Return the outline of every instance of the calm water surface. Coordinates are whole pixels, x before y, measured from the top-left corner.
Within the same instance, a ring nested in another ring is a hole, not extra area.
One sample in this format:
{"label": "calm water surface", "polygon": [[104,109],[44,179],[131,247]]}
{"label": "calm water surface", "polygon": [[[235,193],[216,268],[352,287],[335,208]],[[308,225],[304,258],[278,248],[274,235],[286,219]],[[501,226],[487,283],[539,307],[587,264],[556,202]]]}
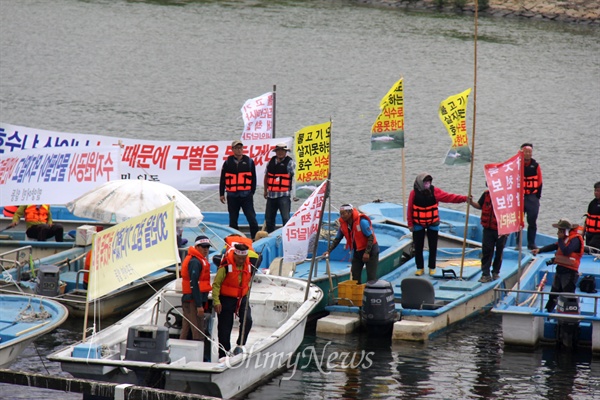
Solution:
{"label": "calm water surface", "polygon": [[[473,21],[470,17],[362,7],[347,1],[212,1],[0,0],[0,121],[47,130],[161,140],[232,140],[240,136],[243,126],[240,109],[245,100],[277,88],[277,136],[288,136],[305,126],[333,119],[332,204],[369,202],[377,198],[401,203],[404,171],[406,191],[419,172],[429,171],[440,188],[465,195],[469,189],[469,167],[445,167],[442,162],[451,142],[436,113],[441,100],[473,86]],[[534,157],[542,164],[545,183],[539,220],[540,232],[553,233],[552,223],[563,216],[579,223],[593,195],[593,183],[600,180],[600,29],[591,27],[505,19],[479,19],[475,165],[471,190],[476,196],[484,190],[483,164],[509,159],[524,141],[534,142]],[[363,335],[323,338],[308,334],[302,348],[314,348],[317,354],[374,350],[373,365],[368,369],[336,367],[322,374],[313,361],[290,380],[279,377],[246,396],[251,399],[310,398],[461,398],[585,399],[600,396],[600,362],[589,354],[559,355],[550,349],[524,353],[503,349],[499,319],[486,316],[424,344],[398,343],[377,345]],[[379,100],[401,75],[405,80],[406,143],[404,165],[399,151],[370,152],[369,130],[378,113]],[[58,365],[39,359],[54,349],[79,338],[81,330],[72,323],[37,341],[12,368],[62,375]],[[33,389],[0,386],[0,398],[70,398],[62,393],[39,394]],[[215,193],[192,192],[188,195],[204,209],[225,211]],[[468,129],[472,134],[473,95],[470,99]],[[264,210],[261,200],[255,208]]]}

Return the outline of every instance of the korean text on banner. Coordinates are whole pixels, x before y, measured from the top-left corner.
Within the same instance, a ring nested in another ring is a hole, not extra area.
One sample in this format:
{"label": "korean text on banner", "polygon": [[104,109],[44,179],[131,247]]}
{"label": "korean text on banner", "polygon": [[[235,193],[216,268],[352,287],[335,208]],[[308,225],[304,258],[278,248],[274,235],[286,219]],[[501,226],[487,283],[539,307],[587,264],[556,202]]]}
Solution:
{"label": "korean text on banner", "polygon": [[152,211],[140,215],[94,235],[92,255],[87,296],[88,301],[93,300],[160,269],[176,264],[179,260],[176,238],[175,203],[171,202]]}
{"label": "korean text on banner", "polygon": [[247,100],[241,109],[241,111],[244,123],[244,130],[241,136],[242,141],[247,140],[270,139],[273,135],[273,92],[268,92],[258,97]]}
{"label": "korean text on banner", "polygon": [[449,97],[440,103],[439,113],[439,117],[446,128],[452,140],[451,148],[447,155],[445,163],[449,165],[470,163],[471,159],[471,152],[469,148],[466,124],[466,114],[468,99],[471,89],[469,88],[461,93]]}
{"label": "korean text on banner", "polygon": [[[95,135],[90,135],[54,132],[0,123],[0,155],[9,156],[24,150],[43,148],[65,149],[80,148],[88,149],[94,147],[122,145],[119,167],[120,179],[137,179],[163,182],[181,191],[218,190],[218,183],[212,184],[206,183],[205,178],[219,178],[223,163],[231,153],[231,140],[206,142],[164,141],[143,140]],[[281,141],[292,147],[292,137],[245,141],[244,153],[252,158],[256,164],[257,176],[263,176],[266,166],[273,155],[272,150]],[[263,180],[259,178],[258,183],[262,185]]]}
{"label": "korean text on banner", "polygon": [[308,254],[310,246],[314,245],[314,240],[318,240],[318,227],[321,216],[320,214],[325,196],[327,184],[327,179],[310,195],[282,229],[282,233],[284,257],[284,261],[289,262],[299,262],[305,260]]}
{"label": "korean text on banner", "polygon": [[296,181],[296,196],[300,198],[307,198],[314,189],[328,178],[330,165],[330,146],[331,122],[326,122],[321,124],[304,127],[295,134],[295,144],[294,149],[296,164],[296,169],[295,173]]}
{"label": "korean text on banner", "polygon": [[498,226],[498,234],[501,235],[519,231],[524,225],[523,216],[524,212],[523,191],[523,152],[518,152],[515,156],[502,163],[485,165],[484,169],[486,180],[490,194]]}
{"label": "korean text on banner", "polygon": [[65,147],[45,148],[0,154],[0,205],[37,203],[54,204],[63,204],[103,183],[120,178],[119,169],[119,147],[104,146],[106,147]]}
{"label": "korean text on banner", "polygon": [[381,111],[371,129],[371,150],[378,150],[396,148],[404,148],[404,109],[403,86],[403,80],[402,78],[393,85],[393,86],[383,98],[380,103],[380,107]]}

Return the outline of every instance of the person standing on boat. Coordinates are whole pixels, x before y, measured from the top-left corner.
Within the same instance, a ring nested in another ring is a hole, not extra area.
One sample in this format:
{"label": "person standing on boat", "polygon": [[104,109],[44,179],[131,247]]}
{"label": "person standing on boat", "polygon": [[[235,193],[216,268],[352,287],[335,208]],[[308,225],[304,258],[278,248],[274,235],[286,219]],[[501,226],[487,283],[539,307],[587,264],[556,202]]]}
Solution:
{"label": "person standing on boat", "polygon": [[271,158],[265,170],[264,185],[264,196],[267,202],[265,212],[266,231],[269,233],[275,230],[275,222],[278,209],[282,218],[282,224],[285,225],[290,217],[292,184],[295,170],[295,163],[287,154],[290,150],[285,143],[278,143],[274,150],[276,155]]}
{"label": "person standing on boat", "polygon": [[340,207],[339,229],[336,236],[328,249],[322,256],[328,257],[330,252],[334,250],[344,237],[346,240],[346,249],[353,248],[353,256],[351,264],[351,278],[361,284],[362,269],[366,264],[367,278],[369,282],[377,279],[377,271],[379,255],[379,248],[371,221],[367,215],[361,213],[350,204],[345,204]]}
{"label": "person standing on boat", "polygon": [[[557,251],[553,260],[556,265],[556,271],[551,290],[551,292],[567,292],[574,293],[579,276],[578,268],[579,270],[580,261],[584,251],[584,246],[583,237],[578,233],[577,226],[572,225],[567,219],[560,219],[553,227],[557,228],[557,242],[531,251],[533,255],[546,252]],[[550,295],[547,303],[545,307],[548,312],[552,312],[555,308],[558,295]]]}
{"label": "person standing on boat", "polygon": [[536,249],[537,220],[540,206],[540,200],[542,192],[542,171],[540,166],[532,156],[533,145],[530,143],[525,143],[521,145],[521,150],[524,155],[524,212],[527,216],[527,246],[529,250]]}
{"label": "person standing on boat", "polygon": [[40,205],[20,205],[13,215],[13,222],[8,226],[12,228],[19,224],[21,217],[25,216],[26,228],[26,236],[41,241],[45,241],[49,238],[55,237],[56,242],[63,242],[63,236],[64,230],[62,225],[58,224],[53,224],[51,211],[50,210],[50,205],[46,204]]}
{"label": "person standing on boat", "polygon": [[193,340],[203,341],[205,336],[204,311],[204,306],[208,299],[208,294],[212,288],[210,282],[210,264],[207,258],[211,244],[207,236],[201,235],[195,238],[194,246],[189,247],[187,255],[181,265],[182,287],[183,294],[182,298],[183,318],[180,339],[187,340],[191,328]]}
{"label": "person standing on boat", "polygon": [[[226,253],[218,270],[212,286],[213,304],[214,310],[219,316],[218,321],[219,357],[224,357],[231,348],[230,338],[234,320],[234,315],[239,317],[240,325],[237,345],[243,346],[246,342],[252,326],[251,308],[247,306],[249,289],[252,276],[252,267],[248,256],[249,252],[248,246],[240,243],[235,243]],[[245,330],[242,335],[243,326],[245,325]]]}
{"label": "person standing on boat", "polygon": [[436,270],[437,246],[440,222],[438,208],[438,202],[453,203],[463,203],[468,200],[466,196],[448,193],[432,185],[432,176],[427,173],[422,173],[416,176],[414,187],[409,196],[407,208],[407,220],[408,226],[413,235],[413,240],[415,251],[415,261],[417,269],[415,274],[419,276],[423,275],[424,269],[424,258],[423,254],[425,238],[427,236],[429,248],[429,255],[428,266],[430,275],[434,275]]}
{"label": "person standing on boat", "polygon": [[[229,218],[229,226],[238,230],[238,223],[240,207],[248,220],[251,237],[253,239],[258,231],[258,224],[256,218],[256,214],[253,203],[253,197],[256,190],[257,181],[255,163],[249,156],[243,154],[244,146],[240,140],[234,140],[231,145],[233,154],[229,156],[222,166],[219,189],[220,196],[220,200],[223,204],[227,203]],[[225,198],[225,192],[227,192],[227,196]]]}
{"label": "person standing on boat", "polygon": [[[485,190],[477,202],[469,198],[470,204],[475,208],[481,210],[480,222],[483,228],[481,265],[482,275],[479,281],[484,283],[499,279],[499,275],[502,263],[503,252],[507,239],[508,235],[498,235],[498,231],[497,220],[494,211],[493,204],[489,190]],[[490,277],[490,267],[492,267],[492,273]],[[493,268],[492,265],[492,258],[493,260]]]}
{"label": "person standing on boat", "polygon": [[585,239],[587,246],[588,246],[600,249],[600,181],[594,184],[594,195],[595,197],[589,204],[586,216],[585,225]]}

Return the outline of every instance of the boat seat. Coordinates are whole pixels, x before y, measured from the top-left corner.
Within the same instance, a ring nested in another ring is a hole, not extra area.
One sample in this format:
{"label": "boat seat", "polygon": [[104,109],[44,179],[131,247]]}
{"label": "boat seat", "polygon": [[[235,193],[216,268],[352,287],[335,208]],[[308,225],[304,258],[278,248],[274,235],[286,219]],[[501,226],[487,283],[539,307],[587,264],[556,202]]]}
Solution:
{"label": "boat seat", "polygon": [[270,265],[268,274],[273,275],[288,277],[292,277],[296,270],[296,262],[285,262],[282,257],[277,257],[272,261]]}
{"label": "boat seat", "polygon": [[435,291],[432,283],[428,279],[420,278],[412,278],[404,278],[401,282],[401,290],[402,294],[401,301],[402,308],[407,309],[420,309],[431,310],[439,308],[443,306],[443,302],[436,302],[435,297]]}

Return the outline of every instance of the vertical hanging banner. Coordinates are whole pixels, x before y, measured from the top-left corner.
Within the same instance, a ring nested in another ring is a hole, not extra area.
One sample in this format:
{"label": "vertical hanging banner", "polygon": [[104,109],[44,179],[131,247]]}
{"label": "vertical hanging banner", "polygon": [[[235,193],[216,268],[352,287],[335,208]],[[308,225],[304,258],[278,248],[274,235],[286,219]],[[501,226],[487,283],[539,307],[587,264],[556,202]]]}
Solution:
{"label": "vertical hanging banner", "polygon": [[404,148],[404,111],[403,88],[403,77],[396,82],[380,102],[380,107],[381,111],[371,129],[371,150],[380,150],[398,148]]}
{"label": "vertical hanging banner", "polygon": [[282,229],[282,234],[284,257],[284,261],[289,262],[298,262],[303,261],[307,258],[309,250],[314,244],[314,240],[318,240],[318,228],[321,215],[321,211],[327,187],[327,180],[325,180],[305,201],[302,205],[293,215]]}
{"label": "vertical hanging banner", "polygon": [[120,161],[119,148],[114,146],[95,147],[64,147],[44,148],[0,154],[0,205],[17,204],[63,204],[103,183],[120,178],[119,167]]}
{"label": "vertical hanging banner", "polygon": [[179,260],[177,245],[176,234],[175,201],[165,205],[94,234],[92,255],[87,296],[88,301],[93,300],[160,269],[176,264]]}
{"label": "vertical hanging banner", "polygon": [[241,109],[241,111],[244,123],[244,130],[241,136],[241,141],[250,140],[271,139],[273,134],[273,102],[274,96],[273,92],[268,92],[258,97],[247,100]]}
{"label": "vertical hanging banner", "polygon": [[331,122],[309,126],[302,129],[295,133],[294,141],[295,143],[294,149],[296,164],[295,178],[296,180],[296,196],[299,198],[306,198],[324,181],[328,178],[330,166],[330,144]]}
{"label": "vertical hanging banner", "polygon": [[505,162],[496,164],[485,164],[484,169],[485,175],[493,206],[498,225],[498,231],[499,235],[507,234],[519,231],[524,225],[523,216],[524,212],[523,191],[523,167],[524,163],[523,154],[520,150],[517,154]]}
{"label": "vertical hanging banner", "polygon": [[440,103],[439,113],[439,117],[446,128],[452,140],[452,144],[450,149],[447,154],[444,162],[448,165],[452,165],[467,164],[471,162],[471,153],[468,142],[466,123],[466,112],[468,101],[468,97],[471,91],[470,88],[463,92],[449,97]]}

